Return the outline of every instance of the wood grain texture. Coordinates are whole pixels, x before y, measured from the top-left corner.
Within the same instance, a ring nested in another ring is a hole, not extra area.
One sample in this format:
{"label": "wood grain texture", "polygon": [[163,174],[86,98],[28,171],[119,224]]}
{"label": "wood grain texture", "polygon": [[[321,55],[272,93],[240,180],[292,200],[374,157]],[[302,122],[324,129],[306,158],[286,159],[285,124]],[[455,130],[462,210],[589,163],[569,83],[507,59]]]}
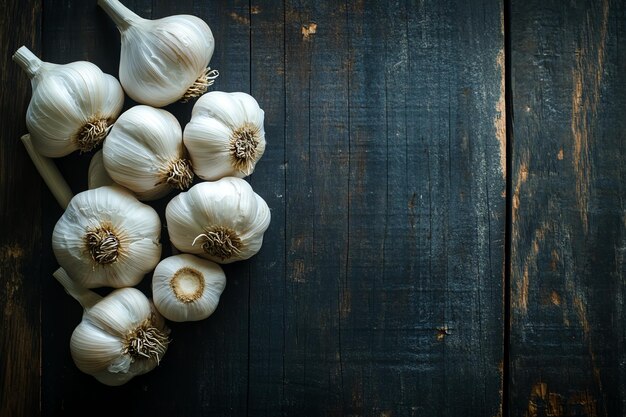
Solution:
{"label": "wood grain texture", "polygon": [[[309,413],[315,415],[495,415],[499,412],[502,350],[502,297],[505,183],[501,163],[504,90],[502,12],[500,3],[475,4],[434,2],[378,4],[374,2],[348,2],[340,6],[314,2],[286,4],[286,201],[287,285],[285,303],[285,414]],[[465,37],[474,30],[479,36]]]}
{"label": "wood grain texture", "polygon": [[264,236],[263,250],[251,261],[249,281],[250,292],[249,307],[249,375],[247,391],[247,415],[272,417],[283,415],[284,409],[283,401],[285,366],[285,309],[287,304],[285,271],[286,253],[285,233],[286,219],[286,171],[285,154],[287,143],[285,132],[285,29],[285,8],[282,1],[266,1],[252,4],[249,13],[251,44],[251,55],[250,92],[265,112],[266,151],[250,180],[253,187],[267,202],[271,210],[271,224]]}
{"label": "wood grain texture", "polygon": [[622,416],[626,411],[626,362],[624,312],[626,225],[625,197],[626,151],[624,110],[626,105],[625,53],[623,48],[625,12],[624,2],[604,0],[571,2],[547,1],[513,1],[511,10],[512,88],[514,124],[512,150],[512,206],[511,403],[511,416]]}
{"label": "wood grain texture", "polygon": [[25,116],[30,90],[30,82],[26,74],[10,58],[18,48],[24,45],[36,53],[40,53],[41,11],[38,0],[4,4],[0,13],[0,53],[3,58],[0,65],[0,101],[2,108],[0,117],[0,209],[0,416],[35,416],[40,413],[41,319],[41,301],[40,266],[37,260],[42,251],[41,222],[42,182],[20,140],[21,136],[26,133]]}

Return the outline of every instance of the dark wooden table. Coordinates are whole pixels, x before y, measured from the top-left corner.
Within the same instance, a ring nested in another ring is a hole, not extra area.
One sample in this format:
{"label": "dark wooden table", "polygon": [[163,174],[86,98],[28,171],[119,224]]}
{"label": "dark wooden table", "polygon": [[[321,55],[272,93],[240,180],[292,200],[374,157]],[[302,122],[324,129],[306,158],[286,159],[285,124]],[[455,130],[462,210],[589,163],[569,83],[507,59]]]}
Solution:
{"label": "dark wooden table", "polygon": [[[0,232],[0,416],[76,416],[89,414],[171,416],[625,416],[626,407],[626,4],[615,0],[413,1],[255,1],[129,0],[124,3],[146,18],[185,13],[203,17],[215,32],[216,50],[211,65],[221,71],[214,90],[251,92],[266,112],[267,151],[249,182],[271,207],[272,221],[261,252],[252,259],[225,267],[229,282],[216,313],[204,322],[171,324],[173,342],[160,367],[119,388],[105,387],[76,369],[67,344],[82,311],[50,275],[56,267],[50,244],[52,229],[62,212],[43,184],[19,141],[31,90],[26,76],[10,58],[24,44],[50,63],[88,60],[117,76],[119,34],[94,0],[5,0],[0,15],[1,53]],[[72,155],[56,161],[76,193],[85,189],[89,155]],[[189,120],[192,103],[168,106],[184,125]],[[168,199],[153,203],[162,215]],[[138,286],[149,295],[149,276]]]}

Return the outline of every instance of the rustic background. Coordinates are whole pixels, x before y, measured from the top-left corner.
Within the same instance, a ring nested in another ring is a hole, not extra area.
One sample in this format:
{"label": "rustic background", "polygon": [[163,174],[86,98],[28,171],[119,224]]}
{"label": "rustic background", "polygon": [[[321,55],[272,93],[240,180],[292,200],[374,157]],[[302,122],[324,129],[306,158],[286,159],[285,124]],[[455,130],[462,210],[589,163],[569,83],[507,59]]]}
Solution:
{"label": "rustic background", "polygon": [[[51,230],[62,213],[38,176],[18,138],[25,132],[24,115],[31,91],[27,77],[9,57],[23,44],[49,62],[91,61],[117,76],[119,33],[94,1],[44,0],[6,0],[0,14],[1,81],[0,180],[0,312],[0,416],[76,416],[88,413],[164,416],[626,416],[626,181],[626,4],[618,0],[345,1],[257,1],[127,0],[124,4],[148,19],[187,12],[204,18],[214,31],[217,47],[210,66],[221,70],[214,89],[252,93],[266,113],[267,151],[249,180],[273,211],[262,252],[250,260],[225,267],[228,283],[216,313],[204,322],[171,324],[173,343],[159,368],[118,388],[105,387],[76,369],[69,354],[69,337],[82,311],[50,275],[57,266],[50,247]],[[75,192],[85,190],[89,153],[56,160]],[[193,103],[168,106],[184,127]],[[168,199],[153,203],[162,215]],[[149,276],[139,285],[149,296]],[[165,255],[170,250],[164,228]]]}

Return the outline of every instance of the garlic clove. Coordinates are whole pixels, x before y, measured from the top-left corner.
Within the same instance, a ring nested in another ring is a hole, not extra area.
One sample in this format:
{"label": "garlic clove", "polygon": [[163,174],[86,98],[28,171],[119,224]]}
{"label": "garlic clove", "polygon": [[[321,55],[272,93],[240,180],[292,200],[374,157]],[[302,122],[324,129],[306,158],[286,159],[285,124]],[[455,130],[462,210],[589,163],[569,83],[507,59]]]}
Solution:
{"label": "garlic clove", "polygon": [[229,263],[249,258],[258,252],[262,244],[263,234],[268,227],[271,219],[270,211],[265,201],[253,191],[251,186],[244,180],[232,177],[226,177],[214,182],[204,182],[194,185],[189,191],[181,193],[169,202],[166,209],[166,217],[169,236],[171,241],[176,248],[185,253],[195,254],[218,263]]}
{"label": "garlic clove", "polygon": [[221,267],[216,263],[187,254],[182,254],[169,257],[161,261],[155,269],[152,280],[152,292],[156,308],[166,318],[172,321],[178,322],[202,320],[210,316],[216,309],[221,295],[226,285],[226,277]]}
{"label": "garlic clove", "polygon": [[194,110],[192,110],[192,117],[199,114],[216,119],[222,123],[232,131],[242,125],[246,122],[246,114],[241,104],[238,100],[233,100],[234,96],[230,93],[219,91],[213,91],[200,98],[194,105]]}
{"label": "garlic clove", "polygon": [[248,122],[257,126],[263,127],[265,113],[259,106],[258,102],[254,98],[248,94],[240,92],[234,92],[230,93],[232,97],[236,99],[239,103],[245,116],[244,119]]}
{"label": "garlic clove", "polygon": [[204,94],[217,75],[217,71],[212,71],[207,67],[214,51],[214,37],[208,25],[199,17],[188,15],[176,15],[154,20],[143,19],[116,0],[99,0],[98,3],[115,23],[121,34],[120,81],[126,92],[134,101],[156,107],[161,107],[179,100],[185,101]]}
{"label": "garlic clove", "polygon": [[134,192],[140,200],[152,200],[163,197],[174,189],[186,190],[193,182],[193,172],[182,141],[182,130],[176,118],[167,111],[142,105],[138,105],[124,112],[117,120],[103,146],[103,160],[105,168],[114,181]]}
{"label": "garlic clove", "polygon": [[78,284],[88,288],[108,286],[117,288],[136,285],[160,261],[161,247],[159,242],[161,227],[159,216],[153,208],[140,202],[128,192],[118,187],[106,186],[92,190],[84,191],[74,196],[65,212],[55,226],[52,238],[53,251],[58,262],[72,277],[76,277]]}
{"label": "garlic clove", "polygon": [[91,158],[88,170],[88,189],[94,189],[103,186],[109,186],[116,185],[115,181],[110,177],[104,166],[103,158],[103,154],[102,150],[98,150]]}
{"label": "garlic clove", "polygon": [[[88,319],[82,321],[75,329],[72,335],[70,347],[74,363],[82,372],[90,374],[104,371],[108,369],[110,363],[117,360],[120,356],[121,348],[120,337],[112,335],[93,324]],[[120,369],[121,372],[128,372],[130,361],[124,369]]]}
{"label": "garlic clove", "polygon": [[62,157],[76,150],[85,152],[97,147],[104,139],[110,126],[118,116],[123,106],[124,95],[120,85],[115,78],[102,72],[96,65],[83,61],[60,65],[43,62],[25,47],[20,47],[13,58],[25,71],[31,79],[33,91],[26,115],[26,124],[36,149],[43,155],[49,157]]}

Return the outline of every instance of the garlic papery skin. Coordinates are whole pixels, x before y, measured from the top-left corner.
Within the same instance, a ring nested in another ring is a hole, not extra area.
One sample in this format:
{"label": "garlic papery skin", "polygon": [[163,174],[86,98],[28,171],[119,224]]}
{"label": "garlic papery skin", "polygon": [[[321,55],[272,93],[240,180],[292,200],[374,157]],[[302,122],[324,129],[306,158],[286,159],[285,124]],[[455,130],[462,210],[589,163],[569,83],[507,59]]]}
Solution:
{"label": "garlic papery skin", "polygon": [[88,170],[88,189],[94,189],[103,186],[107,186],[118,185],[109,175],[104,166],[103,157],[103,151],[99,150],[91,158]]}
{"label": "garlic papery skin", "polygon": [[187,190],[193,181],[193,172],[182,141],[182,129],[176,118],[167,111],[143,105],[138,105],[127,110],[120,116],[111,130],[103,146],[103,162],[108,173],[115,182],[134,192],[140,200],[154,200],[164,196],[174,189]]}
{"label": "garlic papery skin", "polygon": [[52,238],[52,247],[58,263],[83,287],[93,288],[105,286],[118,288],[136,285],[159,263],[161,252],[160,236],[161,224],[158,214],[153,208],[138,201],[133,195],[119,187],[113,186],[104,186],[77,194],[71,201],[66,210],[55,226]]}
{"label": "garlic papery skin", "polygon": [[152,294],[155,306],[164,317],[174,322],[197,321],[207,318],[214,312],[218,305],[220,297],[226,286],[226,277],[221,267],[215,263],[187,253],[166,258],[159,263],[155,269],[152,280]]}
{"label": "garlic papery skin", "polygon": [[251,174],[254,170],[256,164],[263,154],[266,146],[264,126],[264,112],[252,96],[242,92],[228,93],[215,91],[203,95],[194,105],[190,122],[185,127],[183,135],[184,143],[189,152],[194,172],[202,179],[213,181],[226,176],[230,176],[242,178]]}
{"label": "garlic papery skin", "polygon": [[26,134],[21,137],[21,140],[25,147],[33,163],[53,195],[59,204],[65,210],[73,197],[73,194],[69,186],[61,174],[53,160],[40,154],[35,148],[31,139],[30,134]]}
{"label": "garlic papery skin", "polygon": [[23,45],[12,57],[30,77],[33,91],[26,115],[26,124],[34,145],[38,152],[47,157],[61,157],[78,150],[85,152],[97,147],[104,139],[110,126],[116,119],[123,107],[124,94],[119,82],[112,76],[104,73],[95,65],[89,62],[79,61],[61,65],[43,62]]}
{"label": "garlic papery skin", "polygon": [[98,3],[115,23],[121,34],[121,48],[119,72],[120,81],[127,94],[135,101],[157,107],[161,107],[179,100],[185,101],[204,94],[219,73],[207,67],[214,51],[214,37],[208,25],[199,17],[188,15],[176,15],[154,20],[143,19],[116,0],[99,0]]}
{"label": "garlic papery skin", "polygon": [[103,384],[113,386],[123,385],[135,376],[147,373],[159,364],[166,352],[170,341],[168,337],[170,332],[161,316],[147,297],[140,291],[134,288],[117,289],[103,298],[94,292],[76,285],[75,281],[60,267],[53,275],[64,287],[69,294],[81,303],[84,309],[82,320],[72,333],[70,344],[70,350],[73,361],[79,370],[94,377]]}
{"label": "garlic papery skin", "polygon": [[245,180],[233,177],[227,177],[214,182],[202,182],[195,185],[186,192],[182,192],[171,200],[166,207],[166,219],[169,237],[173,245],[183,253],[195,254],[218,263],[225,264],[250,258],[260,250],[263,240],[263,235],[270,223],[271,213],[266,203]]}

